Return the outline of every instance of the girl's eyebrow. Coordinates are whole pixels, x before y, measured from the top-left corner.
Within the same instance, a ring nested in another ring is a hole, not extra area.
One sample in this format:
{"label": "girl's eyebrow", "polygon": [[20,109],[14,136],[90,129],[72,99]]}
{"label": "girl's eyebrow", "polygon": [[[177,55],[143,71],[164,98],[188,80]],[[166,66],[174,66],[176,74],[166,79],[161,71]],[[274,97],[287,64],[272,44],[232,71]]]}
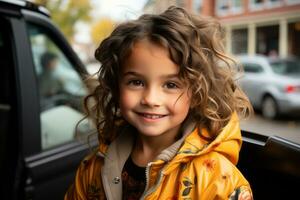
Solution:
{"label": "girl's eyebrow", "polygon": [[175,74],[171,74],[165,75],[162,77],[169,78],[178,78],[179,76],[179,74],[177,73]]}
{"label": "girl's eyebrow", "polygon": [[132,75],[135,76],[143,76],[137,72],[133,71],[127,71],[129,72],[126,72],[122,75],[125,76],[123,77]]}
{"label": "girl's eyebrow", "polygon": [[[127,71],[129,72],[125,72],[123,75],[124,77],[127,76],[131,76],[129,75],[135,76],[139,76],[143,77],[143,75],[137,72],[133,71]],[[176,73],[172,74],[162,75],[161,78],[178,78],[178,73]]]}

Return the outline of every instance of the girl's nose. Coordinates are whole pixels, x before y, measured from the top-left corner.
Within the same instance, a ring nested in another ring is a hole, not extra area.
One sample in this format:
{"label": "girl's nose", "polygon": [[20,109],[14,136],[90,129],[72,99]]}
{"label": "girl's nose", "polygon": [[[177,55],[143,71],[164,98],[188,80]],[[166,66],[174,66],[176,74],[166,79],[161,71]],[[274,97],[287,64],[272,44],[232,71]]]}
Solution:
{"label": "girl's nose", "polygon": [[141,104],[145,106],[153,107],[157,107],[160,106],[161,95],[158,94],[158,89],[152,88],[148,88],[150,89],[145,90],[142,96],[141,100]]}

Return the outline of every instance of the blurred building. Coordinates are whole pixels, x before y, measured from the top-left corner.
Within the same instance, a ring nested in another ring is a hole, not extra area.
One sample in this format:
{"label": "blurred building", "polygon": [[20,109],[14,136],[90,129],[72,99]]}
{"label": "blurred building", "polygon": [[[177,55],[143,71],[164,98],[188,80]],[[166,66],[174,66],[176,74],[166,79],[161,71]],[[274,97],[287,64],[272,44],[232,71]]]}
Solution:
{"label": "blurred building", "polygon": [[227,30],[227,50],[232,53],[235,54],[245,53],[252,54],[279,55],[285,57],[289,55],[293,55],[300,56],[300,0],[204,0],[203,3],[202,14],[210,15],[218,18]]}
{"label": "blurred building", "polygon": [[162,11],[171,5],[175,5],[183,7],[190,11],[194,11],[201,14],[212,16],[218,18],[226,29],[227,34],[226,43],[227,51],[234,54],[243,54],[241,53],[252,54],[279,55],[285,57],[289,55],[295,55],[300,57],[300,0],[165,0],[161,1],[157,0],[149,0],[145,7],[145,11],[157,13]]}

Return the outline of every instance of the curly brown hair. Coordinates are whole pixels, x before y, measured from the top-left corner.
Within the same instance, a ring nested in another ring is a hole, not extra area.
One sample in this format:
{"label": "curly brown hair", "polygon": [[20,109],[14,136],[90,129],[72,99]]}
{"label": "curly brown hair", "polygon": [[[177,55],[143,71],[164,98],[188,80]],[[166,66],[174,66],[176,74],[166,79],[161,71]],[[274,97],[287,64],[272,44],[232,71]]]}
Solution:
{"label": "curly brown hair", "polygon": [[[100,142],[106,143],[110,143],[117,133],[117,130],[120,124],[127,123],[120,115],[119,110],[119,80],[122,64],[130,54],[134,43],[143,39],[147,39],[152,42],[166,48],[169,52],[171,60],[179,66],[179,77],[187,82],[192,95],[189,115],[196,122],[198,127],[204,127],[208,129],[213,138],[217,135],[228,122],[233,112],[237,112],[245,118],[253,111],[248,99],[237,85],[235,79],[234,60],[225,54],[223,45],[224,35],[224,31],[218,22],[214,19],[190,14],[182,8],[172,6],[162,13],[158,15],[144,14],[136,20],[129,21],[118,25],[108,38],[102,41],[95,53],[95,57],[102,64],[98,73],[98,79],[99,83],[92,93],[85,98],[84,104],[88,117],[92,117],[96,123]],[[92,106],[90,102],[95,102]]]}

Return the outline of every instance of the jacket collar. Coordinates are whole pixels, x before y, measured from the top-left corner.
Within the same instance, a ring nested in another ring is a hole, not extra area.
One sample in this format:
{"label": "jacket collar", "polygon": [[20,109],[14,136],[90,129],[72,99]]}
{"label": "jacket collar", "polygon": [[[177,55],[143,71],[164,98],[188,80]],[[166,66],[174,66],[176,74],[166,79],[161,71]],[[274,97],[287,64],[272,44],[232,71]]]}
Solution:
{"label": "jacket collar", "polygon": [[107,149],[105,154],[100,153],[100,156],[104,156],[104,164],[101,171],[101,176],[103,184],[107,199],[122,199],[122,186],[121,175],[123,167],[132,150],[134,139],[132,132],[125,128],[119,135],[116,139],[108,148],[104,147],[104,148],[100,146],[100,149]]}

